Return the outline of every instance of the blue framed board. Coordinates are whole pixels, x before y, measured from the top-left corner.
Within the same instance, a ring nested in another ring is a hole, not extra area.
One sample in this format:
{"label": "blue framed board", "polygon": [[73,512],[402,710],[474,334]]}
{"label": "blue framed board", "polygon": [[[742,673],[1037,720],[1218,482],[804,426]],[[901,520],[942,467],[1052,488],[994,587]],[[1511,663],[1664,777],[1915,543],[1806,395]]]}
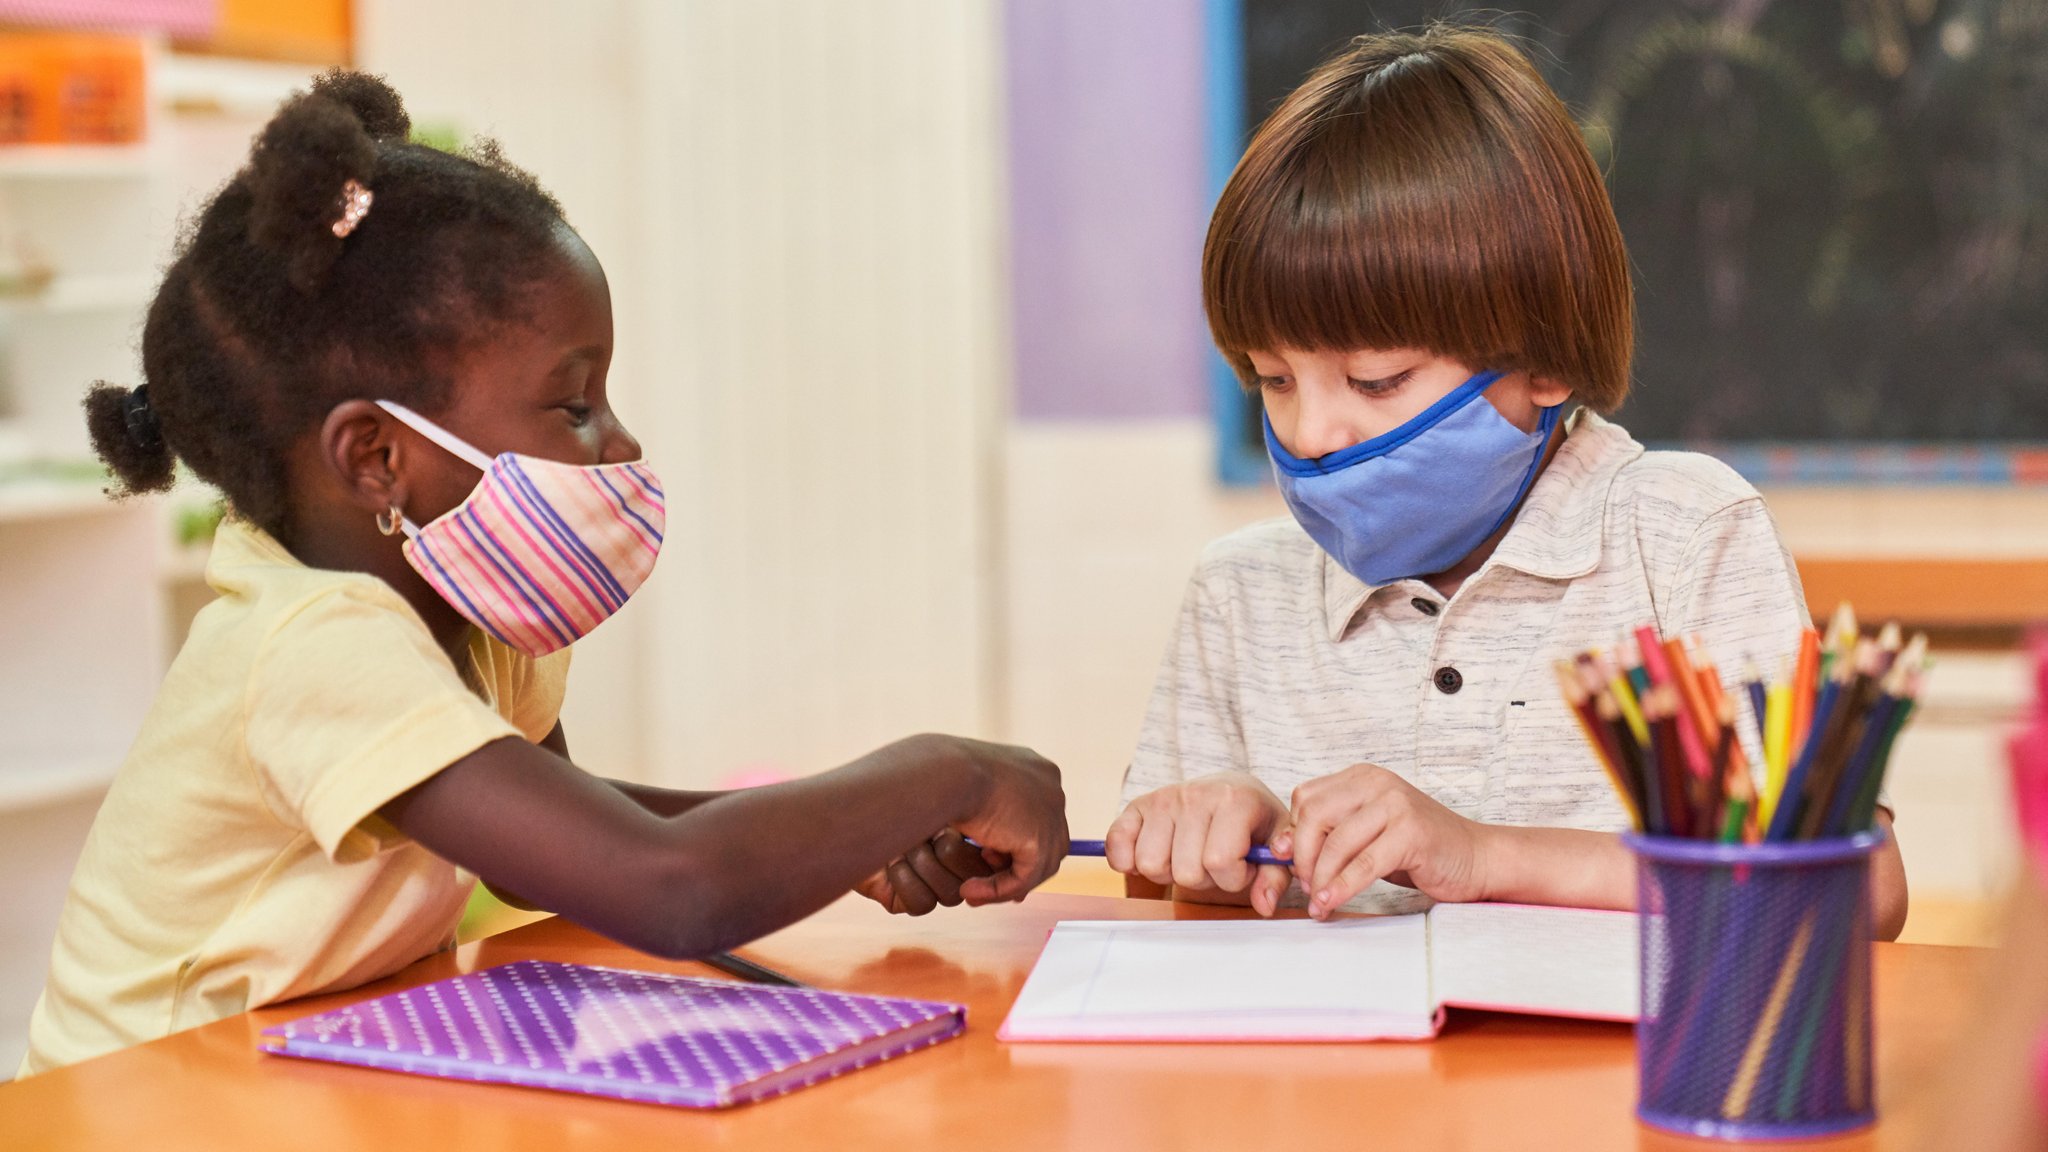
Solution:
{"label": "blue framed board", "polygon": [[[1774,2],[1715,5],[1688,0],[1526,0],[1509,10],[1443,0],[1205,0],[1210,184],[1220,194],[1253,126],[1315,65],[1357,34],[1445,19],[1485,23],[1520,41],[1579,119],[1604,168],[1636,269],[1638,319],[1635,393],[1617,418],[1647,443],[1713,452],[1759,485],[2041,485],[2048,475],[2048,150],[2020,145],[2048,134],[2048,14],[2029,29],[1994,31],[1995,5],[1967,0],[1900,6]],[[1257,484],[1269,475],[1255,405],[1218,355],[1210,372],[1221,481]]]}

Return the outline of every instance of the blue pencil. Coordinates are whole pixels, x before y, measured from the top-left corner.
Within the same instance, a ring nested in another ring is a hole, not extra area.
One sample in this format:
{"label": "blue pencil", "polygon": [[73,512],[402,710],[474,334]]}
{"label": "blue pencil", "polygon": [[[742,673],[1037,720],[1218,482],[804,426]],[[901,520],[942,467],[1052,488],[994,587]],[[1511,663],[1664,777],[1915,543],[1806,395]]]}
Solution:
{"label": "blue pencil", "polygon": [[[1068,856],[1100,857],[1105,855],[1105,842],[1101,840],[1070,840]],[[1291,865],[1291,860],[1278,857],[1265,846],[1254,846],[1244,858],[1249,863],[1263,865],[1268,864],[1286,866]]]}
{"label": "blue pencil", "polygon": [[1765,683],[1752,666],[1746,687],[1753,708],[1760,748],[1765,737],[1767,725],[1767,691]]}
{"label": "blue pencil", "polygon": [[[1076,839],[1070,841],[1068,855],[1079,857],[1105,857],[1105,841],[1098,839],[1090,840]],[[1243,859],[1252,864],[1290,866],[1293,861],[1277,856],[1265,846],[1254,846]],[[979,844],[971,838],[965,838],[968,844],[978,848]]]}
{"label": "blue pencil", "polygon": [[1879,749],[1883,743],[1892,716],[1899,702],[1891,695],[1880,695],[1868,714],[1863,732],[1852,757],[1847,763],[1837,784],[1821,832],[1821,836],[1842,836],[1858,830],[1847,827],[1854,800],[1862,793],[1864,780],[1871,771]]}
{"label": "blue pencil", "polygon": [[1822,688],[1815,706],[1808,737],[1787,777],[1775,807],[1770,825],[1764,837],[1767,842],[1789,839],[1797,825],[1807,776],[1815,760],[1839,693],[1840,682],[1831,679]]}

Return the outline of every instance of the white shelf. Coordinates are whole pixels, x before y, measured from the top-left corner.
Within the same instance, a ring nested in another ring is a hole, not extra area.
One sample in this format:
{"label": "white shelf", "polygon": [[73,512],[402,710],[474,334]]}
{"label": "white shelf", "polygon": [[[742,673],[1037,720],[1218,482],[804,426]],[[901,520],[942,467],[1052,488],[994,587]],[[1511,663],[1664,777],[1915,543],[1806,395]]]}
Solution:
{"label": "white shelf", "polygon": [[157,60],[155,100],[173,112],[188,114],[198,112],[250,116],[266,121],[292,92],[309,88],[312,77],[321,69],[312,65],[283,63],[169,52]]}
{"label": "white shelf", "polygon": [[47,314],[78,314],[100,312],[140,311],[152,301],[159,276],[154,272],[71,274],[57,276],[37,294],[0,297],[0,306],[14,311]]}
{"label": "white shelf", "polygon": [[0,179],[43,179],[60,180],[141,179],[154,174],[160,166],[156,154],[146,145],[0,145]]}
{"label": "white shelf", "polygon": [[114,500],[103,494],[107,481],[38,480],[0,481],[0,524],[102,514],[134,505]]}
{"label": "white shelf", "polygon": [[0,756],[0,812],[9,812],[45,806],[103,792],[115,777],[121,758],[120,754],[110,752],[86,756],[33,758],[23,753],[10,752]]}
{"label": "white shelf", "polygon": [[170,548],[160,566],[160,575],[165,582],[204,583],[207,565],[210,558],[210,547],[205,544]]}

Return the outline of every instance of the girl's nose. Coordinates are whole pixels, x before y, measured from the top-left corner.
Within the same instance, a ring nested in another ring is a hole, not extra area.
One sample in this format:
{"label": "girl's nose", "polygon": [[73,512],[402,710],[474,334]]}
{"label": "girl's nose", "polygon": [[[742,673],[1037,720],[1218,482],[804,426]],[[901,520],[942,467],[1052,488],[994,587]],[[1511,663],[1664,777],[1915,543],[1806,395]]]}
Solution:
{"label": "girl's nose", "polygon": [[635,437],[629,432],[617,420],[613,419],[602,444],[599,461],[604,464],[625,463],[639,460],[643,457],[642,447]]}

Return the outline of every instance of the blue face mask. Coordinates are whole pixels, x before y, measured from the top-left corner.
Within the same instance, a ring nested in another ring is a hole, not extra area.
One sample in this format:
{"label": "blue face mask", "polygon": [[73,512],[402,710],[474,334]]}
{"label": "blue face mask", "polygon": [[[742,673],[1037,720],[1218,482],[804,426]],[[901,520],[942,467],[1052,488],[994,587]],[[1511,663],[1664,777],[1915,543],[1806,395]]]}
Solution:
{"label": "blue face mask", "polygon": [[1264,434],[1281,492],[1298,522],[1321,547],[1362,582],[1373,586],[1444,571],[1465,557],[1499,529],[1534,482],[1546,444],[1557,423],[1562,406],[1545,408],[1537,430],[1526,433],[1504,418],[1483,394],[1504,373],[1487,372],[1474,376],[1420,414],[1392,431],[1315,460],[1298,459],[1284,448],[1263,416]]}

